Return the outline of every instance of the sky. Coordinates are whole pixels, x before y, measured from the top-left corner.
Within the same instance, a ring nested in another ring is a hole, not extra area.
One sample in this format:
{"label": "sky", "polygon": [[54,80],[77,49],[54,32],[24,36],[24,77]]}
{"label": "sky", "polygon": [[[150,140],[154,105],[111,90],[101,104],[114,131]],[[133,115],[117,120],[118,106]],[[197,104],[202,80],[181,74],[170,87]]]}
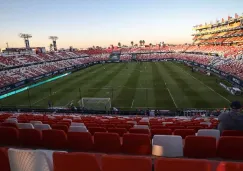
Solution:
{"label": "sky", "polygon": [[57,44],[58,48],[67,48],[70,46],[77,48],[85,48],[93,46],[109,47],[112,43],[115,47],[120,41],[121,44],[130,45],[131,40],[137,43],[141,40],[145,40],[146,44],[150,43],[155,44],[161,42],[177,44],[186,43],[191,43],[192,41],[193,26],[201,24],[223,18],[227,19],[228,15],[232,16],[236,13],[242,16],[243,10],[243,0],[50,0],[0,0],[0,49],[6,48],[7,41],[10,47],[24,47],[24,41],[19,37],[19,33],[27,33],[32,35],[30,42],[30,47],[48,47],[52,41],[47,38],[50,36],[58,36]]}

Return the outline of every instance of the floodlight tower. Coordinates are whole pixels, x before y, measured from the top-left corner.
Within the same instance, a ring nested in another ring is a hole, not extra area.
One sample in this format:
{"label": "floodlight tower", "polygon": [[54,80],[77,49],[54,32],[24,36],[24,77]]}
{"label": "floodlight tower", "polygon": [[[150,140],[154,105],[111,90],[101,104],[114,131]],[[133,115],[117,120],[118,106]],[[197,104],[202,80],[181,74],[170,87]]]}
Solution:
{"label": "floodlight tower", "polygon": [[56,39],[57,41],[58,37],[56,36],[50,36],[49,39],[51,39],[53,41],[53,45],[54,51],[57,51]]}
{"label": "floodlight tower", "polygon": [[19,36],[24,39],[25,45],[25,46],[28,50],[30,48],[29,39],[30,38],[32,38],[32,35],[30,34],[26,34],[20,33]]}

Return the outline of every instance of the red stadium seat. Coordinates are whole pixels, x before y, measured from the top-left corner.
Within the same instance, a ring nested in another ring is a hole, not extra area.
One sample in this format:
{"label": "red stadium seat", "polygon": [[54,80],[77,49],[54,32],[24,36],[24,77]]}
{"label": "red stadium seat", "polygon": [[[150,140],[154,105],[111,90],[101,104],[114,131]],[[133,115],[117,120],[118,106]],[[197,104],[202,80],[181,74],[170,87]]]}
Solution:
{"label": "red stadium seat", "polygon": [[124,128],[108,128],[108,132],[113,133],[117,133],[120,134],[118,135],[122,137],[126,132],[127,134],[127,130]]}
{"label": "red stadium seat", "polygon": [[65,149],[67,146],[67,136],[65,132],[61,130],[43,130],[42,132],[42,136],[43,140],[42,138],[43,145],[45,148],[52,149]]}
{"label": "red stadium seat", "polygon": [[3,171],[10,171],[10,167],[8,155],[8,149],[4,148],[0,148],[0,170]]}
{"label": "red stadium seat", "polygon": [[152,162],[150,158],[145,157],[127,156],[112,156],[104,155],[102,158],[102,171],[152,171]]}
{"label": "red stadium seat", "polygon": [[233,162],[220,162],[216,169],[216,171],[242,171],[243,169],[243,163],[241,162],[242,163],[238,162],[239,163]]}
{"label": "red stadium seat", "polygon": [[0,127],[0,145],[7,146],[18,146],[19,144],[19,132],[16,128],[10,127]]}
{"label": "red stadium seat", "polygon": [[184,155],[185,157],[194,158],[212,158],[216,157],[216,138],[212,137],[196,136],[187,136],[185,139],[184,151]]}
{"label": "red stadium seat", "polygon": [[92,135],[88,132],[68,132],[67,137],[68,135],[68,149],[78,151],[92,151],[94,147],[94,144],[92,139]]}
{"label": "red stadium seat", "polygon": [[52,129],[63,130],[66,134],[68,131],[68,126],[67,125],[57,124],[53,124],[51,125]]}
{"label": "red stadium seat", "polygon": [[121,149],[120,136],[116,133],[95,133],[94,136],[94,144],[95,150],[96,152],[109,153],[120,153]]}
{"label": "red stadium seat", "polygon": [[12,127],[18,129],[17,124],[13,123],[1,123],[0,127],[1,126],[2,127]]}
{"label": "red stadium seat", "polygon": [[243,131],[231,130],[224,130],[221,136],[243,136]]}
{"label": "red stadium seat", "polygon": [[160,158],[155,160],[155,171],[211,171],[211,167],[209,162],[205,160],[187,159],[168,158],[167,158]]}
{"label": "red stadium seat", "polygon": [[194,129],[196,132],[200,129],[204,129],[206,127],[204,126],[187,126],[187,129]]}
{"label": "red stadium seat", "polygon": [[243,137],[237,137],[223,136],[222,138],[221,136],[218,142],[217,152],[217,156],[222,158],[225,159],[239,160],[243,160]]}
{"label": "red stadium seat", "polygon": [[105,128],[97,127],[89,127],[88,129],[91,134],[94,135],[94,133],[99,132],[107,132]]}
{"label": "red stadium seat", "polygon": [[42,132],[38,130],[32,129],[20,129],[19,131],[20,145],[23,147],[30,147],[28,148],[33,147],[33,148],[35,147],[39,147],[43,144],[41,143],[42,141]]}
{"label": "red stadium seat", "polygon": [[174,133],[175,128],[176,129],[184,129],[186,127],[182,126],[168,126],[167,128],[171,129]]}
{"label": "red stadium seat", "polygon": [[129,131],[129,133],[140,134],[146,134],[150,135],[150,130],[148,129],[143,129],[131,128]]}
{"label": "red stadium seat", "polygon": [[151,129],[151,136],[153,137],[155,135],[172,135],[172,130],[170,129]]}
{"label": "red stadium seat", "polygon": [[185,137],[191,135],[195,135],[195,133],[196,133],[194,129],[177,129],[174,131],[174,135],[178,135],[182,137],[182,139],[183,139],[187,138]]}
{"label": "red stadium seat", "polygon": [[122,149],[123,153],[127,154],[142,155],[151,155],[151,143],[150,136],[145,134],[124,134],[123,139]]}
{"label": "red stadium seat", "polygon": [[101,171],[96,158],[94,154],[80,153],[65,153],[55,152],[53,155],[53,163],[54,171]]}

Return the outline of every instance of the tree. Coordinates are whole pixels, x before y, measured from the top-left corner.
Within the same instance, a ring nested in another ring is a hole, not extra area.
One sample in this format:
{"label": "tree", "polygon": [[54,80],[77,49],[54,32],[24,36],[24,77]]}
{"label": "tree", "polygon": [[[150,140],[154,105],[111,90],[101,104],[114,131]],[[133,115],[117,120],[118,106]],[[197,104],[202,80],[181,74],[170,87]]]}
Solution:
{"label": "tree", "polygon": [[150,43],[149,46],[152,46],[152,43]]}
{"label": "tree", "polygon": [[118,43],[118,47],[121,47],[121,43],[119,41]]}
{"label": "tree", "polygon": [[142,46],[143,42],[141,39],[139,42],[140,46]]}
{"label": "tree", "polygon": [[134,44],[133,40],[132,42],[131,40],[131,46],[135,45]]}
{"label": "tree", "polygon": [[142,40],[142,44],[145,45],[145,40]]}

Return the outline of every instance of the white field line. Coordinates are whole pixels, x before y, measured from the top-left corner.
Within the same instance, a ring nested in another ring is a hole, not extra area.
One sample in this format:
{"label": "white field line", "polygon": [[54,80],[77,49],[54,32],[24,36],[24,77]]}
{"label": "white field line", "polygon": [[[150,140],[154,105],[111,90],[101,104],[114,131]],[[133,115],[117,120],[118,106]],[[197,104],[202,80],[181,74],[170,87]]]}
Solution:
{"label": "white field line", "polygon": [[131,105],[131,108],[133,108],[134,100],[134,98]]}
{"label": "white field line", "polygon": [[170,91],[168,87],[167,89],[173,102],[176,108],[178,108],[178,107],[173,97],[173,96]]}
{"label": "white field line", "polygon": [[226,98],[214,90],[210,87],[205,84],[201,81],[199,80],[195,77],[187,72],[183,69],[176,65],[175,66],[179,68],[181,69],[179,70],[181,70],[185,73],[190,76],[194,79],[201,83],[201,84],[205,86],[213,92],[228,102],[230,102],[230,100]]}
{"label": "white field line", "polygon": [[[34,105],[49,97],[51,96],[49,95],[47,96],[42,98],[31,104]],[[58,90],[52,93],[53,94],[55,94],[61,90],[61,89]]]}

